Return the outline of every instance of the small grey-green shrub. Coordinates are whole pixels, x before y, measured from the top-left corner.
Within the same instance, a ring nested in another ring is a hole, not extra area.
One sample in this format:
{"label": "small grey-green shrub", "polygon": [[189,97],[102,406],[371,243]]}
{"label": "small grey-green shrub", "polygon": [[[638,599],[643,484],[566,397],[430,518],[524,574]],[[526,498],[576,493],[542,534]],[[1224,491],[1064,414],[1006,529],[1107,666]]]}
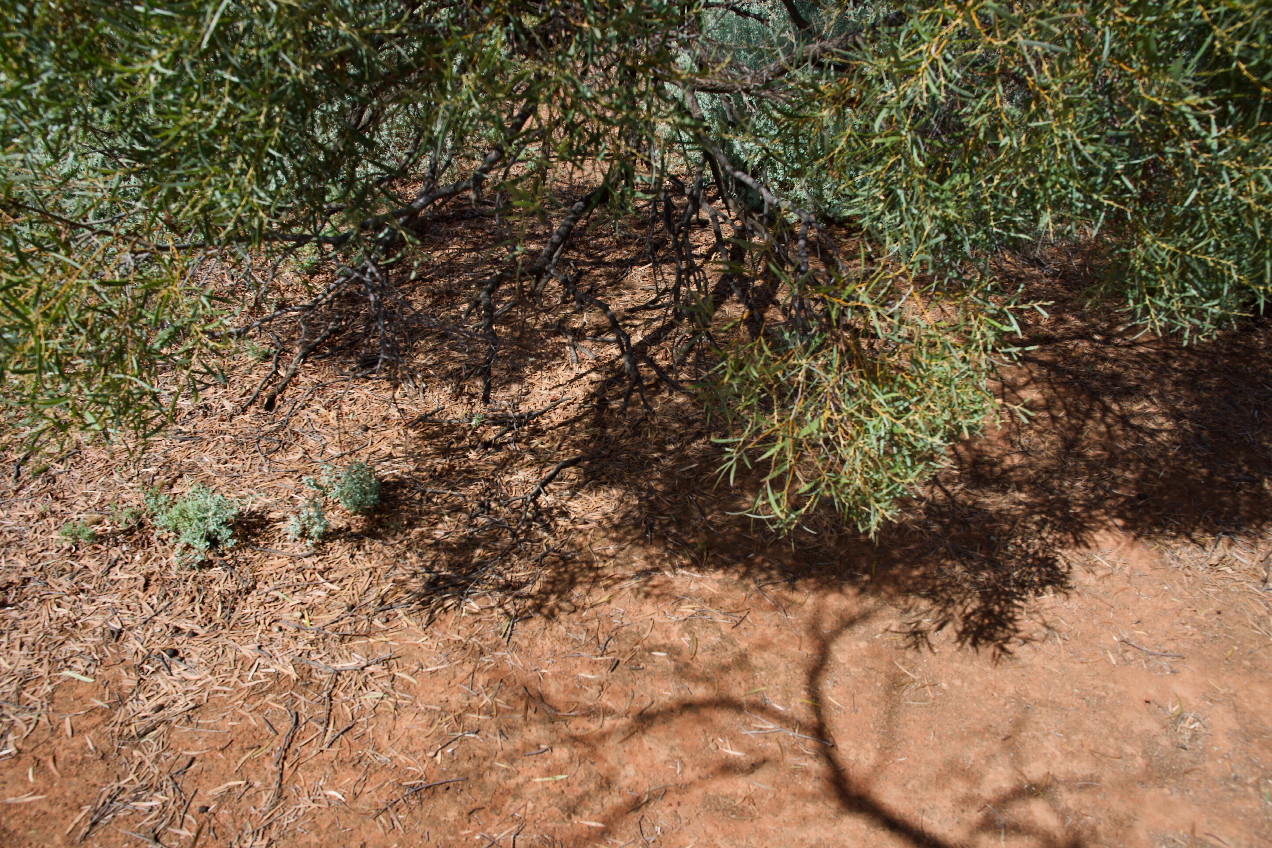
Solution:
{"label": "small grey-green shrub", "polygon": [[79,543],[92,544],[96,539],[96,534],[93,529],[82,521],[76,521],[64,524],[59,531],[59,535],[65,539],[74,543]]}
{"label": "small grey-green shrub", "polygon": [[176,556],[178,561],[194,565],[203,562],[212,551],[226,551],[234,545],[233,525],[241,509],[240,503],[196,484],[181,498],[174,501],[170,496],[154,491],[147,493],[145,501],[155,527],[176,538]]}
{"label": "small grey-green shrub", "polygon": [[311,478],[306,479],[307,484],[338,502],[343,508],[351,513],[358,514],[369,512],[380,502],[380,482],[371,467],[364,462],[358,461],[347,466],[344,471],[338,473],[334,467],[326,468],[320,481],[316,482]]}
{"label": "small grey-green shrub", "polygon": [[143,510],[137,507],[123,507],[116,505],[112,507],[111,516],[111,521],[117,529],[123,530],[131,528],[142,516]]}
{"label": "small grey-green shrub", "polygon": [[304,540],[312,545],[322,541],[329,529],[330,525],[324,511],[321,499],[316,497],[309,500],[299,513],[291,518],[287,528],[288,536],[296,541]]}

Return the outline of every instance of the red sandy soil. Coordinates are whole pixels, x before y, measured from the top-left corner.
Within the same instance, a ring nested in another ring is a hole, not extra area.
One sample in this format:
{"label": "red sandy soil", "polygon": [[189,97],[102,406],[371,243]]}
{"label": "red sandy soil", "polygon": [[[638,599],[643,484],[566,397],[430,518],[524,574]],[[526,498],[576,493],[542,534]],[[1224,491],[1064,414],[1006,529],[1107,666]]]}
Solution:
{"label": "red sandy soil", "polygon": [[[658,573],[573,597],[569,611],[519,622],[507,636],[493,610],[450,613],[419,629],[403,619],[358,646],[370,656],[392,653],[391,671],[356,696],[376,700],[374,710],[338,703],[324,733],[317,704],[292,736],[273,824],[269,803],[278,784],[278,752],[290,726],[289,710],[320,699],[331,676],[287,667],[256,669],[261,686],[215,694],[170,730],[166,753],[182,771],[174,779],[191,804],[161,839],[164,844],[397,845],[523,844],[799,845],[1258,846],[1272,839],[1269,602],[1220,562],[1186,564],[1113,532],[1074,561],[1071,586],[1030,604],[1028,629],[998,658],[943,637],[920,649],[905,635],[914,622],[892,602],[852,587],[776,585],[667,565]],[[3,845],[74,845],[72,822],[145,753],[145,743],[111,738],[113,687],[100,683],[127,670],[106,668],[96,684],[63,683],[37,725],[3,764]],[[89,833],[84,845],[130,845],[152,798],[144,798]],[[352,715],[359,723],[324,750],[323,740],[344,727]]]}
{"label": "red sandy soil", "polygon": [[[335,846],[1109,846],[1254,848],[1272,844],[1272,517],[1269,352],[1258,328],[1191,349],[1130,338],[1057,307],[1002,391],[1032,413],[954,451],[950,468],[875,541],[823,523],[788,540],[771,538],[738,514],[746,494],[714,484],[713,449],[692,409],[664,394],[642,415],[593,414],[589,396],[605,375],[557,334],[529,335],[528,349],[544,350],[537,375],[499,374],[500,401],[509,412],[568,402],[493,445],[472,397],[443,374],[467,339],[437,316],[421,321],[414,389],[339,379],[337,364],[313,366],[287,394],[309,399],[274,433],[280,413],[237,412],[265,366],[245,361],[229,387],[184,407],[173,430],[138,460],[86,446],[41,469],[6,470],[0,502],[0,846]],[[142,484],[156,478],[179,491],[196,482],[251,501],[236,549],[198,569],[179,567],[146,522],[115,510],[140,505]],[[384,503],[370,519],[332,513],[337,532],[311,553],[282,535],[282,524],[306,498],[301,476],[357,458],[371,461],[385,481]],[[526,493],[559,459],[584,454],[541,498],[538,537],[502,556],[497,501]],[[97,530],[95,542],[68,542],[58,529],[83,519]]]}

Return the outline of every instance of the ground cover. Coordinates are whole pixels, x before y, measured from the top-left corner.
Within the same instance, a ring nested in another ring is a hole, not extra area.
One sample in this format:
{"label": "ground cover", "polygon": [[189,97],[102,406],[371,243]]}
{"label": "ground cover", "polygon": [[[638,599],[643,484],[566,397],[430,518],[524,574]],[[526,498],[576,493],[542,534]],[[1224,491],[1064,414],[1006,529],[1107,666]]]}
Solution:
{"label": "ground cover", "polygon": [[[562,303],[503,333],[491,407],[479,402],[483,339],[460,320],[465,298],[485,259],[480,227],[459,216],[420,236],[436,260],[397,297],[397,379],[350,378],[361,369],[358,331],[301,370],[269,410],[246,403],[288,339],[258,338],[264,354],[232,360],[229,383],[180,408],[174,427],[138,458],[87,443],[49,463],[8,455],[0,488],[0,837],[2,845],[540,845],[1255,846],[1272,842],[1272,590],[1271,388],[1266,330],[1255,326],[1191,348],[1138,336],[1080,307],[1082,257],[1046,252],[1016,271],[1033,297],[1053,304],[1026,330],[1030,350],[1003,373],[1002,396],[1024,412],[952,453],[951,465],[874,541],[819,515],[791,538],[776,538],[744,516],[750,481],[718,486],[711,425],[689,401],[651,378],[625,410],[611,325]],[[678,329],[638,306],[667,277],[621,229],[587,233],[577,266],[616,307],[645,351],[674,350]],[[234,546],[194,569],[179,561],[142,512],[145,486],[181,494],[197,484],[242,502]],[[303,479],[357,460],[370,464],[382,482],[379,506],[362,516],[331,509],[328,536],[311,547],[285,530],[313,493]],[[279,281],[283,298],[307,281]]]}

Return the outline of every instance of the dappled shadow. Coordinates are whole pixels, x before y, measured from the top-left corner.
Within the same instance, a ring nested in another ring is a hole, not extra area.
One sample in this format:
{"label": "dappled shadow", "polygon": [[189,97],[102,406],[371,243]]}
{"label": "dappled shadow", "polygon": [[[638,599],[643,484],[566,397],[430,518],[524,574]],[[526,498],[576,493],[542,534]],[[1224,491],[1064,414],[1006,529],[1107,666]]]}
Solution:
{"label": "dappled shadow", "polygon": [[[1199,542],[1223,533],[1258,533],[1272,523],[1272,433],[1263,423],[1272,410],[1272,390],[1265,381],[1272,365],[1262,329],[1243,328],[1188,347],[1104,327],[1099,315],[1084,314],[1072,291],[1054,283],[1038,294],[1050,296],[1054,318],[1027,329],[1034,348],[1003,372],[1002,397],[1018,409],[987,435],[956,447],[949,467],[874,540],[855,534],[824,515],[811,532],[776,540],[761,526],[737,515],[747,507],[746,489],[715,486],[712,434],[681,399],[667,399],[659,408],[666,420],[629,421],[615,414],[592,419],[605,428],[572,448],[596,456],[580,467],[578,487],[619,487],[624,493],[614,528],[632,543],[671,552],[684,563],[765,580],[854,585],[919,603],[912,634],[919,642],[948,627],[966,645],[1004,651],[1019,635],[1029,600],[1070,584],[1068,553],[1094,544],[1110,530],[1145,539]],[[542,578],[542,602],[563,595],[580,575],[554,574]]]}
{"label": "dappled shadow", "polygon": [[1075,326],[1055,333],[1032,327],[1035,348],[1004,374],[1003,399],[1027,412],[1029,419],[1007,418],[999,430],[957,448],[952,465],[879,541],[879,548],[904,570],[899,550],[915,553],[926,566],[898,576],[901,589],[926,599],[935,613],[932,628],[953,627],[964,643],[998,645],[1015,633],[1026,599],[1068,583],[1064,553],[1096,544],[1111,529],[1145,540],[1207,542],[1224,533],[1261,533],[1272,521],[1272,435],[1262,421],[1272,410],[1272,391],[1265,382],[1272,364],[1262,331],[1235,330],[1211,342],[1189,346],[1107,330],[1054,288],[1055,310]]}
{"label": "dappled shadow", "polygon": [[[961,787],[956,817],[963,835],[943,831],[950,825],[935,826],[883,799],[891,780],[886,753],[897,706],[904,697],[900,688],[884,693],[882,723],[867,739],[840,735],[826,705],[834,702],[828,672],[836,652],[845,652],[844,638],[872,626],[885,607],[868,601],[856,611],[824,621],[815,615],[802,635],[806,649],[792,656],[803,682],[798,711],[783,708],[763,697],[764,690],[721,689],[719,668],[677,663],[675,679],[687,690],[697,688],[713,693],[708,696],[677,699],[622,717],[609,726],[569,735],[569,748],[607,773],[620,771],[625,743],[632,738],[657,738],[665,734],[685,739],[738,732],[776,736],[819,764],[823,793],[804,797],[778,788],[779,804],[789,815],[799,815],[799,803],[811,804],[813,814],[834,822],[843,817],[865,827],[872,838],[885,833],[890,843],[921,848],[952,848],[965,843],[966,834],[996,839],[1007,833],[1033,848],[1081,848],[1088,843],[1078,830],[1046,821],[1017,804],[1039,799],[1039,789],[1022,778],[1020,784],[982,797],[968,797]],[[787,770],[787,756],[780,745],[752,745],[747,753],[725,749],[725,758],[700,757],[673,783],[654,787],[679,799],[747,793],[748,778]],[[603,812],[589,814],[591,820],[613,834],[640,829],[650,803],[664,800],[648,789],[642,793],[610,792]],[[934,774],[927,799],[949,791],[958,776]],[[527,690],[530,706],[544,709],[543,721],[561,720],[559,711]],[[875,759],[874,767],[851,766],[851,755]],[[959,758],[953,750],[941,768],[957,769]],[[621,782],[616,775],[609,776],[611,785]]]}
{"label": "dappled shadow", "polygon": [[[1103,544],[1113,530],[1149,541],[1209,543],[1219,534],[1260,534],[1272,523],[1272,438],[1263,422],[1272,405],[1266,329],[1246,327],[1193,347],[1133,337],[1078,304],[1082,280],[1033,277],[1031,296],[1051,301],[1050,317],[1025,327],[1031,349],[1002,373],[1001,397],[1027,415],[1008,414],[989,434],[954,447],[947,467],[873,540],[822,513],[785,539],[745,517],[755,480],[719,483],[717,432],[693,399],[647,378],[632,403],[623,410],[624,376],[603,322],[563,306],[515,327],[515,309],[502,329],[494,404],[480,405],[472,386],[484,343],[463,320],[465,279],[418,293],[399,327],[404,377],[390,388],[375,382],[347,425],[335,385],[366,365],[353,329],[330,358],[344,377],[289,389],[265,434],[233,435],[268,475],[294,483],[271,503],[293,509],[310,493],[299,480],[320,465],[367,456],[382,476],[381,504],[370,516],[338,515],[327,549],[313,552],[282,537],[278,509],[246,512],[238,527],[243,544],[220,568],[147,587],[151,573],[106,576],[119,553],[112,553],[100,580],[138,577],[159,602],[132,615],[144,628],[172,599],[197,598],[190,621],[245,622],[244,655],[335,675],[365,670],[388,656],[320,653],[315,647],[373,635],[388,611],[405,610],[419,624],[446,607],[503,605],[493,630],[505,645],[529,612],[547,617],[593,609],[621,582],[640,592],[654,574],[673,574],[677,593],[686,582],[677,571],[738,579],[745,596],[773,604],[790,629],[767,643],[803,685],[786,711],[767,703],[742,660],[666,661],[674,672],[626,678],[632,687],[671,687],[655,709],[614,698],[571,742],[609,774],[622,771],[621,734],[677,733],[689,717],[754,721],[811,752],[821,780],[813,810],[853,819],[901,844],[934,848],[1005,837],[1040,848],[1081,848],[1082,838],[1026,810],[1046,792],[1023,777],[976,783],[956,801],[968,805],[956,838],[897,802],[884,754],[899,725],[897,681],[858,681],[888,704],[879,724],[843,740],[844,712],[830,714],[832,658],[857,650],[844,637],[881,626],[921,647],[943,631],[960,645],[998,655],[1029,636],[1033,601],[1070,587],[1074,551]],[[646,293],[621,281],[639,258],[639,246],[617,239],[602,246],[603,261],[580,263],[597,296],[634,302]],[[642,352],[661,358],[685,339],[684,326],[655,311],[633,336]],[[778,758],[699,761],[682,785],[734,782]],[[150,668],[170,670],[174,641],[184,663],[197,647],[179,603],[181,628],[149,635]],[[781,605],[793,596],[824,597],[851,595],[855,614],[808,615],[797,634]],[[514,686],[512,719],[543,709],[545,723],[571,734],[569,706],[555,712],[528,670],[524,702]],[[571,789],[607,804],[601,824],[636,828],[649,798]],[[931,794],[959,778],[953,758],[939,758]],[[610,676],[636,654],[633,640],[605,656]],[[316,430],[303,405],[311,398],[328,413]],[[15,604],[20,584],[3,581],[0,606]],[[187,469],[215,466],[215,459],[184,456]],[[476,275],[484,266],[474,260],[449,270]],[[742,678],[744,685],[720,688],[726,675]],[[336,306],[356,313],[353,296]],[[875,761],[864,769],[849,751]]]}
{"label": "dappled shadow", "polygon": [[[580,538],[601,535],[632,571],[687,567],[737,575],[762,586],[777,581],[810,587],[852,585],[914,608],[909,636],[920,645],[940,631],[952,632],[960,644],[1002,653],[1022,637],[1030,600],[1069,587],[1071,555],[1113,530],[1147,539],[1195,541],[1222,533],[1258,533],[1272,523],[1272,435],[1263,424],[1272,407],[1267,329],[1248,325],[1192,346],[1139,336],[1115,325],[1119,316],[1085,309],[1082,294],[1089,284],[1074,263],[1056,262],[1045,269],[1017,268],[1026,299],[1048,302],[1048,312],[1024,326],[1026,352],[1002,369],[999,391],[1008,410],[987,434],[954,447],[949,464],[874,540],[848,529],[831,514],[816,515],[785,539],[745,516],[755,480],[719,483],[716,431],[694,399],[659,382],[650,372],[631,394],[605,317],[553,301],[554,288],[523,311],[510,291],[496,366],[494,403],[482,407],[473,395],[473,367],[486,343],[465,327],[455,295],[468,284],[452,279],[440,290],[422,288],[401,331],[423,413],[408,421],[406,457],[424,473],[401,478],[391,511],[400,524],[381,529],[383,541],[403,549],[398,603],[448,604],[477,592],[500,592],[521,608],[551,615],[575,592],[606,579],[606,567]],[[645,302],[650,286],[631,282],[632,267],[648,258],[640,238],[591,233],[578,252],[579,284],[621,310]],[[628,312],[637,355],[665,359],[687,336],[672,312]],[[677,375],[685,385],[702,373],[685,363]],[[727,287],[716,285],[714,297],[728,299]]]}
{"label": "dappled shadow", "polygon": [[[848,814],[865,818],[887,832],[918,848],[942,848],[959,844],[927,832],[921,825],[900,816],[875,800],[867,784],[853,778],[848,768],[841,758],[839,747],[832,745],[822,745],[818,750],[826,767],[827,781],[840,807]],[[809,735],[834,740],[825,705],[828,701],[826,689],[827,670],[837,642],[849,631],[860,623],[859,617],[848,617],[817,635],[806,678],[806,701],[812,710],[814,721]],[[1055,833],[1043,825],[1018,824],[1010,825],[1017,836],[1028,837],[1029,844],[1044,848],[1082,848],[1084,841],[1076,834]],[[994,797],[981,799],[983,803],[974,807],[978,811],[989,809],[1008,810],[1017,790]],[[992,832],[998,829],[983,820],[976,830]],[[1027,795],[1027,790],[1020,790],[1022,798]]]}

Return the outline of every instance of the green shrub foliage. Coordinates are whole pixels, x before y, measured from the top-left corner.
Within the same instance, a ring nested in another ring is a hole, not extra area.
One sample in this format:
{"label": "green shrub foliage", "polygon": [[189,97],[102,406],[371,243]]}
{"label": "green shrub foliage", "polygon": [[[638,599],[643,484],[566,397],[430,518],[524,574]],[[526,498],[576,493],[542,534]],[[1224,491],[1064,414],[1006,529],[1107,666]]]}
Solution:
{"label": "green shrub foliage", "polygon": [[358,514],[370,512],[379,503],[381,484],[371,467],[363,462],[359,461],[351,464],[342,471],[338,471],[333,467],[326,468],[320,482],[310,481],[311,486],[337,502],[348,512]]}
{"label": "green shrub foliage", "polygon": [[[510,232],[508,263],[471,295],[471,320],[487,347],[482,396],[489,400],[502,301],[552,284],[581,309],[605,309],[565,257],[572,227],[594,215],[642,216],[674,255],[676,278],[666,304],[710,369],[699,394],[725,427],[725,471],[754,466],[763,480],[755,512],[787,527],[824,502],[871,530],[939,463],[949,440],[975,430],[993,407],[985,381],[1013,347],[1020,295],[1002,276],[1003,258],[1053,244],[1093,245],[1104,280],[1095,294],[1146,328],[1192,340],[1265,308],[1272,271],[1268,227],[1272,182],[1272,11],[1264,0],[1056,0],[1046,3],[614,0],[323,0],[140,2],[0,0],[5,22],[0,77],[0,387],[13,439],[39,443],[76,431],[151,433],[183,395],[219,378],[211,354],[245,335],[236,308],[261,297],[280,264],[323,260],[344,271],[312,310],[344,291],[364,291],[382,368],[393,365],[392,330],[382,318],[385,286],[412,284],[412,230],[454,198],[499,205]],[[593,184],[545,241],[528,235],[562,169]],[[628,376],[653,367],[615,333]],[[742,301],[742,323],[727,325],[721,298]]]}
{"label": "green shrub foliage", "polygon": [[59,536],[68,541],[77,544],[91,544],[96,541],[96,533],[93,528],[81,520],[77,520],[63,525],[59,530]]}
{"label": "green shrub foliage", "polygon": [[297,515],[293,516],[287,525],[287,532],[290,538],[296,541],[304,540],[311,545],[315,545],[323,540],[330,529],[330,525],[325,513],[321,499],[317,498],[311,498]]}
{"label": "green shrub foliage", "polygon": [[177,562],[192,565],[202,564],[211,554],[229,551],[234,545],[233,528],[242,507],[238,502],[196,484],[183,496],[175,501],[168,495],[156,492],[148,493],[146,503],[155,527],[175,540],[175,553]]}

